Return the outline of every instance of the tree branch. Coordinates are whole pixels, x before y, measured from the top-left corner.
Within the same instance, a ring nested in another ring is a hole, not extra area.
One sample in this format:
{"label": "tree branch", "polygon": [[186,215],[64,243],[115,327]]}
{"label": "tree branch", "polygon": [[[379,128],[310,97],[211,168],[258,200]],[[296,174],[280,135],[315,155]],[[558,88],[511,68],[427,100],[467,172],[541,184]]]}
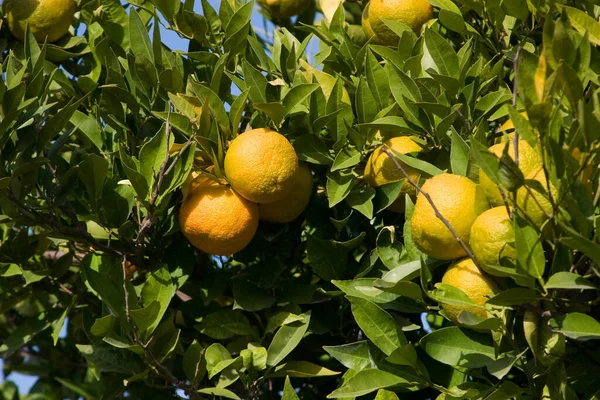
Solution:
{"label": "tree branch", "polygon": [[157,359],[149,348],[149,343],[144,343],[140,338],[138,332],[137,327],[131,318],[129,303],[129,291],[127,286],[128,280],[126,262],[126,257],[123,257],[122,265],[123,277],[123,286],[125,301],[125,309],[126,319],[131,329],[134,341],[143,351],[146,359],[157,371],[173,385],[184,392],[191,400],[202,400],[202,398],[194,387],[193,385],[187,385],[184,381],[180,380],[166,367]]}

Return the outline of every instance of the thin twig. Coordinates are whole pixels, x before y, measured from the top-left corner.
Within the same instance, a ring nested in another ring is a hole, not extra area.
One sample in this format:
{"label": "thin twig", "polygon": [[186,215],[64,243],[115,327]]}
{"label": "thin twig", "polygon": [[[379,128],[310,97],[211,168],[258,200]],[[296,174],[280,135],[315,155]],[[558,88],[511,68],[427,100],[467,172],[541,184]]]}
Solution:
{"label": "thin twig", "polygon": [[441,213],[433,201],[430,195],[426,192],[411,178],[386,145],[384,145],[382,150],[392,161],[401,172],[409,183],[411,185],[421,194],[424,196],[431,206],[437,218],[444,224],[464,250],[469,258],[470,258],[478,268],[479,264],[476,258],[470,249],[458,235],[450,223]]}
{"label": "thin twig", "polygon": [[140,338],[138,332],[137,327],[133,322],[131,318],[129,303],[129,291],[127,286],[128,280],[126,262],[126,257],[123,257],[122,265],[123,277],[123,286],[125,301],[125,309],[126,319],[131,329],[134,341],[144,352],[145,357],[148,362],[165,378],[173,385],[184,392],[190,399],[197,400],[201,400],[201,397],[193,387],[180,380],[166,367],[158,360],[149,348],[149,343],[144,343]]}
{"label": "thin twig", "polygon": [[164,173],[165,175],[169,175],[172,171],[174,168],[176,164],[182,156],[185,151],[192,145],[194,140],[195,140],[195,135],[191,135],[184,145],[180,150]]}

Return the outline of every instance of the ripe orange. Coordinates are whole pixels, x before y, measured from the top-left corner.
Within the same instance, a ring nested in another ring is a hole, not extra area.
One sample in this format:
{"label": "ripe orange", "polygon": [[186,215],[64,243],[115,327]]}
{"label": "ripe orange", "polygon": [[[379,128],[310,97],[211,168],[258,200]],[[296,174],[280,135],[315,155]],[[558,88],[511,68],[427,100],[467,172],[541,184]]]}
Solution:
{"label": "ripe orange", "polygon": [[250,242],[257,230],[259,213],[257,205],[245,199],[239,195],[230,187],[208,180],[197,187],[183,203],[179,215],[179,221],[181,230],[188,240],[197,248],[209,254],[220,255],[228,255],[238,252]]}
{"label": "ripe orange", "polygon": [[[470,258],[464,258],[451,265],[442,278],[442,282],[453,286],[463,291],[476,304],[482,306],[495,294],[500,290],[495,282],[485,276]],[[442,308],[449,319],[456,324],[458,324],[458,316],[463,311],[468,311],[486,320],[488,314],[484,308],[452,305],[448,304],[441,304]]]}
{"label": "ripe orange", "polygon": [[278,223],[286,223],[295,220],[304,210],[308,204],[312,195],[313,183],[312,173],[306,164],[301,163],[295,178],[295,185],[291,191],[284,198],[273,203],[265,204],[259,204],[259,216],[260,220]]}
{"label": "ripe orange", "polygon": [[[384,151],[382,145],[372,153],[367,162],[364,177],[371,187],[378,187],[392,182],[396,182],[406,178]],[[405,136],[400,136],[388,140],[383,144],[401,154],[416,153],[422,152],[423,148],[409,137]],[[416,190],[409,182],[405,181],[401,188],[400,194],[395,202],[388,207],[388,210],[400,213],[404,212],[405,205],[404,201],[406,193],[413,197],[416,193]],[[400,161],[400,163],[407,174],[413,181],[418,183],[420,172]]]}
{"label": "ripe orange", "polygon": [[[427,180],[422,188],[424,192],[428,193],[434,203],[441,214],[450,224],[458,236],[467,245],[469,241],[471,228],[477,216],[488,208],[488,203],[483,192],[480,187],[466,177],[446,173],[435,176]],[[432,257],[442,260],[450,260],[466,256],[466,252],[443,222],[436,217],[434,210],[427,199],[423,194],[418,194],[411,222],[412,239],[417,247],[424,253]]]}
{"label": "ripe orange", "polygon": [[414,32],[419,32],[424,23],[433,18],[433,9],[427,0],[371,0],[365,9],[362,20],[363,29],[368,37],[375,37],[374,42],[385,45],[397,45],[399,38],[382,20],[390,20],[399,22],[409,26]]}
{"label": "ripe orange", "polygon": [[293,189],[298,168],[298,158],[292,145],[283,135],[268,129],[255,129],[242,134],[232,141],[225,157],[224,168],[227,178],[233,189],[246,199],[258,203],[271,203],[282,199]]}
{"label": "ripe orange", "polygon": [[[524,140],[520,140],[518,145],[519,153],[519,161],[518,165],[524,176],[526,176],[541,166],[541,161],[537,151],[533,148]],[[484,171],[480,169],[479,174],[480,184],[492,206],[499,206],[504,204],[504,202],[500,191],[497,185],[486,175]],[[490,147],[489,150],[499,158],[502,156],[506,143],[500,143]],[[508,144],[508,154],[510,158],[514,160],[515,151],[514,150],[514,145],[512,142]],[[502,188],[506,192],[504,193],[508,194],[505,188]],[[507,201],[510,197],[507,195]]]}
{"label": "ripe orange", "polygon": [[75,2],[72,0],[5,0],[3,4],[3,11],[7,18],[9,28],[12,34],[19,40],[24,40],[26,27],[29,23],[30,30],[38,42],[44,42],[53,43],[59,39],[67,33],[75,13]]}
{"label": "ripe orange", "polygon": [[521,187],[517,192],[517,204],[531,220],[536,226],[541,227],[547,221],[549,216],[553,214],[553,208],[549,196],[552,196],[553,201],[557,201],[559,193],[555,186],[551,184],[548,186],[545,172],[542,167],[526,176],[526,180],[536,180],[540,182],[546,193],[539,192],[533,187],[526,188],[525,186]]}

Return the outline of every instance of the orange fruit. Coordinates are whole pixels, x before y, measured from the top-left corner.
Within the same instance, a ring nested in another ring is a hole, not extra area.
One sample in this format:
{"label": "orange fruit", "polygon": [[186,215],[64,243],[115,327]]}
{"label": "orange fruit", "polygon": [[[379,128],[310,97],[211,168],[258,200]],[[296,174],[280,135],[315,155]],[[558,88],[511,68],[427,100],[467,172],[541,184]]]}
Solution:
{"label": "orange fruit", "polygon": [[306,164],[301,163],[296,175],[294,188],[284,198],[275,202],[266,204],[259,204],[259,216],[260,220],[278,223],[286,223],[295,220],[304,210],[308,204],[312,195],[313,183],[312,173]]}
{"label": "orange fruit", "polygon": [[66,34],[72,22],[75,12],[76,6],[74,0],[5,0],[3,4],[3,10],[8,22],[9,29],[16,38],[22,41],[24,40],[27,23],[33,35],[38,42],[45,42],[52,43],[56,41]]}
{"label": "orange fruit", "polygon": [[[383,146],[379,146],[370,156],[367,162],[364,177],[371,187],[378,187],[389,183],[399,181],[406,178],[402,172],[383,150]],[[384,145],[401,154],[418,153],[423,151],[423,148],[409,137],[405,136],[390,139],[384,142]],[[404,212],[405,207],[404,200],[406,194],[413,196],[416,194],[416,189],[406,180],[401,188],[399,195],[396,201],[389,206],[387,210],[400,213]],[[420,172],[400,161],[399,162],[407,174],[417,184],[420,177]]]}
{"label": "orange fruit", "polygon": [[[520,140],[518,145],[519,153],[519,160],[518,165],[524,176],[526,176],[541,166],[541,161],[537,151],[533,148],[524,140]],[[500,206],[504,204],[501,192],[498,187],[485,173],[482,169],[480,169],[479,176],[480,184],[492,206]],[[489,150],[499,158],[502,156],[506,143],[500,143],[490,147]],[[508,144],[508,154],[510,158],[514,160],[515,151],[514,150],[514,145],[512,142]],[[501,187],[507,196],[507,201],[509,198],[507,188]]]}
{"label": "orange fruit", "polygon": [[433,9],[427,0],[371,0],[365,9],[362,20],[363,29],[368,37],[375,36],[375,42],[385,45],[397,45],[399,38],[396,33],[385,24],[383,20],[390,20],[399,22],[404,24],[411,28],[414,32],[419,32],[424,24],[433,17]]}
{"label": "orange fruit", "polygon": [[[422,187],[423,191],[428,194],[440,213],[450,224],[457,235],[465,244],[469,243],[471,227],[478,216],[488,208],[488,203],[483,192],[478,185],[467,178],[462,176],[444,173],[428,179]],[[424,253],[432,257],[442,260],[450,260],[466,256],[466,252],[443,222],[436,216],[433,208],[425,196],[420,193],[417,198],[411,222],[412,239],[416,246]]]}
{"label": "orange fruit", "polygon": [[223,185],[211,180],[207,180],[196,188],[184,201],[179,212],[179,220],[181,231],[191,243],[195,247],[209,254],[218,255],[229,255],[240,251],[251,241],[257,230],[259,213],[257,204],[248,201],[235,192],[231,187]]}
{"label": "orange fruit", "polygon": [[254,129],[240,135],[232,141],[225,157],[224,168],[227,178],[233,189],[246,199],[258,203],[271,203],[280,200],[290,193],[294,186],[296,174],[299,166],[297,156],[293,147],[283,135],[268,129]]}
{"label": "orange fruit", "polygon": [[[484,306],[488,299],[494,296],[500,290],[495,282],[486,277],[470,258],[464,258],[453,263],[445,273],[442,279],[443,283],[453,286],[463,291],[476,304],[480,306]],[[446,304],[442,304],[441,307],[448,318],[454,323],[458,325],[458,316],[463,311],[468,311],[484,319],[487,319],[487,311],[483,308],[472,306],[461,306]]]}

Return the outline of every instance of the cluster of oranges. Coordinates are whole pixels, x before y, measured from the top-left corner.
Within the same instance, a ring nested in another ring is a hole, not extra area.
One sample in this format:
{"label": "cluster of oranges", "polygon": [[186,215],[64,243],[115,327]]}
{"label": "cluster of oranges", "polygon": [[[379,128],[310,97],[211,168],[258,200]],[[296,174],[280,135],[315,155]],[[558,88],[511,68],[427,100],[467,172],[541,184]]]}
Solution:
{"label": "cluster of oranges", "polygon": [[[448,173],[437,175],[426,180],[417,196],[413,214],[410,222],[412,239],[417,248],[428,256],[441,260],[454,260],[441,281],[461,289],[476,303],[477,307],[460,307],[453,305],[443,305],[446,315],[457,324],[460,311],[467,310],[484,318],[487,314],[483,305],[498,289],[497,285],[488,274],[500,277],[516,276],[514,268],[516,253],[514,246],[515,235],[512,221],[508,213],[509,207],[513,205],[513,197],[506,188],[496,184],[480,169],[478,184],[466,177]],[[396,137],[387,141],[370,156],[365,171],[365,180],[374,187],[406,178],[397,201],[388,208],[392,211],[403,212],[405,207],[404,202],[406,195],[413,197],[418,191],[408,180],[418,184],[420,176],[418,171],[401,162],[402,172],[384,150],[385,147],[401,154],[418,154],[424,151],[422,146],[409,137]],[[552,207],[548,194],[556,199],[557,191],[547,180],[537,151],[521,139],[518,143],[519,167],[526,179],[538,180],[547,193],[521,187],[516,193],[517,207],[523,211],[532,223],[541,228],[552,213]],[[512,137],[508,135],[510,143],[504,142],[490,147],[489,151],[500,158],[507,145],[508,154],[514,161],[515,155]],[[506,266],[506,260],[513,262],[513,266]],[[467,247],[475,258],[468,257]]]}
{"label": "cluster of oranges", "polygon": [[179,219],[182,232],[195,247],[207,253],[215,255],[230,255],[243,249],[254,237],[260,220],[278,223],[285,223],[296,219],[303,211],[309,202],[312,193],[313,181],[310,169],[304,164],[300,163],[293,147],[283,135],[268,129],[254,129],[240,135],[231,142],[224,161],[224,170],[228,183],[224,181],[215,181],[205,174],[200,174],[185,187],[186,197],[179,212]]}

